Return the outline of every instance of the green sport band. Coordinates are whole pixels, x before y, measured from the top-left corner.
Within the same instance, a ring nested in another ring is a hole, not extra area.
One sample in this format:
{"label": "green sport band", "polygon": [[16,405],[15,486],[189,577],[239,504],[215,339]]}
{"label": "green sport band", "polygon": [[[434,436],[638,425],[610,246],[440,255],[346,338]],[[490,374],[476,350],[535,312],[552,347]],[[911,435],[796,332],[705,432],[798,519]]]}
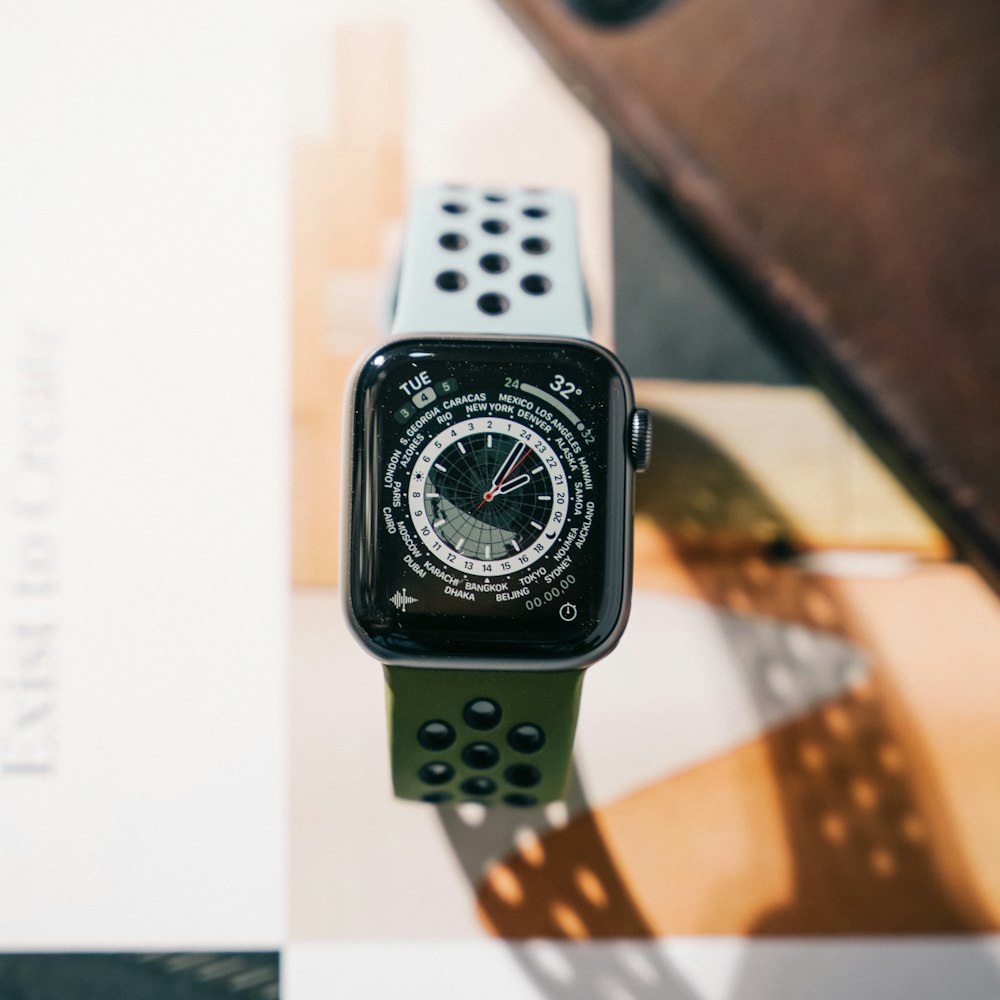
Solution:
{"label": "green sport band", "polygon": [[441,804],[469,801],[529,806],[561,798],[570,768],[574,735],[584,672],[580,670],[560,671],[455,670],[386,666],[391,759],[394,790],[397,797]]}
{"label": "green sport band", "polygon": [[[590,308],[580,262],[574,198],[566,191],[444,185],[417,188],[412,198],[391,325],[392,336],[426,333],[537,335],[590,339]],[[528,806],[561,798],[568,778],[584,671],[533,671],[425,668],[386,666],[393,785],[397,797],[442,803],[470,800]]]}

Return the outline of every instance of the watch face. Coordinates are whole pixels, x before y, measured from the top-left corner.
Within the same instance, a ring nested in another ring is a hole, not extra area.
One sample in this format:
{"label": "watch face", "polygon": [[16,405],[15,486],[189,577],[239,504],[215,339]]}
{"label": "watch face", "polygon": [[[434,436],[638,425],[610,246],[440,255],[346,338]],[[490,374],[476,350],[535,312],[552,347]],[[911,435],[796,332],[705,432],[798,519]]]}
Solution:
{"label": "watch face", "polygon": [[368,646],[386,662],[414,662],[436,657],[491,661],[586,663],[614,644],[627,611],[626,576],[630,570],[631,468],[626,455],[626,424],[633,403],[626,375],[610,353],[584,342],[521,339],[473,340],[420,338],[389,344],[362,366],[355,389],[348,549],[349,601],[353,621]]}

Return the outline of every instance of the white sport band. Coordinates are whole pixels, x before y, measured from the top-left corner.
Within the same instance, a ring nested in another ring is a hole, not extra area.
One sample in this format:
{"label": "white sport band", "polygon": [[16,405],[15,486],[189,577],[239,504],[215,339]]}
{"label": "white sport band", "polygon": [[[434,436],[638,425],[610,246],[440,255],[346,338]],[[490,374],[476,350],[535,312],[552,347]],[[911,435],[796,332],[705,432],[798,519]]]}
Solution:
{"label": "white sport band", "polygon": [[391,326],[392,336],[419,334],[491,334],[560,336],[590,339],[590,310],[581,268],[574,198],[566,191],[536,189],[435,185],[419,188],[413,193]]}

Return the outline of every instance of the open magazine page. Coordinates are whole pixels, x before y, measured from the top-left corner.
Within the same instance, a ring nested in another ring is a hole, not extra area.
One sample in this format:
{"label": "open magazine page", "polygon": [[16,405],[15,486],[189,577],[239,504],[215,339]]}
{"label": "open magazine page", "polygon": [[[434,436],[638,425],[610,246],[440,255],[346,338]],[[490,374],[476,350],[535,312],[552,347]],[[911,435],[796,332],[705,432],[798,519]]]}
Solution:
{"label": "open magazine page", "polygon": [[0,176],[0,609],[0,950],[276,949],[285,923],[284,702],[286,651],[287,361],[285,168],[281,140],[281,56],[274,5],[212,3],[79,6],[49,2],[8,4],[0,14]]}
{"label": "open magazine page", "polygon": [[[290,996],[320,997],[335,986],[351,997],[394,995],[482,997],[614,997],[935,996],[942,982],[953,995],[978,999],[997,990],[997,872],[992,855],[989,709],[999,694],[984,665],[1000,641],[996,602],[968,569],[948,563],[950,548],[815,389],[639,381],[638,396],[654,413],[654,466],[638,482],[634,612],[619,649],[587,672],[572,785],[565,804],[515,813],[466,808],[436,812],[391,799],[382,672],[351,638],[339,615],[339,548],[319,513],[340,505],[340,486],[313,457],[341,441],[341,412],[320,406],[324,394],[339,396],[354,358],[385,337],[385,301],[408,191],[415,183],[445,180],[563,186],[575,191],[584,214],[583,249],[610,238],[609,145],[542,61],[489,5],[423,4],[419,17],[388,3],[384,20],[309,12],[300,26],[293,170],[296,400],[295,579],[292,675],[292,800],[291,939],[284,967]],[[598,305],[598,337],[610,339],[611,260],[592,256],[584,262]],[[678,249],[703,287],[702,316],[714,285],[696,254]],[[793,562],[777,560],[791,538],[810,554]],[[309,213],[315,204],[334,206],[321,223]]]}

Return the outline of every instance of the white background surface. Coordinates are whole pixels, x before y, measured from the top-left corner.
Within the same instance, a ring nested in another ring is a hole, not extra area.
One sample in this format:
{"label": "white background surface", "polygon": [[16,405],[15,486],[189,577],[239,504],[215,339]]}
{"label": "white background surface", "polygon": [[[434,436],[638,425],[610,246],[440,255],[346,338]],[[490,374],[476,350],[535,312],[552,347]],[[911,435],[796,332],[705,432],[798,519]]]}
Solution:
{"label": "white background surface", "polygon": [[[287,364],[285,186],[279,21],[272,3],[146,3],[5,2],[0,13],[0,571],[0,731],[9,762],[32,711],[47,740],[45,773],[0,772],[0,949],[274,945],[284,927],[284,687],[286,616]],[[45,532],[53,595],[32,600],[16,593],[26,538]],[[31,515],[17,502],[43,475],[23,455],[32,438],[44,437],[45,480],[52,497],[44,516]],[[43,669],[13,637],[18,625],[41,617],[53,627]],[[24,365],[33,333],[47,337],[45,400]],[[45,687],[32,693],[17,685],[32,670]]]}
{"label": "white background surface", "polygon": [[472,944],[321,945],[292,947],[286,957],[283,975],[291,1000],[327,1000],[332,997],[371,1000],[402,996],[416,1000],[517,1000],[536,997],[552,1000],[863,1000],[995,1000],[1000,972],[1000,942],[995,937],[962,939],[920,938],[877,940],[754,940],[706,937],[592,942],[583,944],[491,941]]}

